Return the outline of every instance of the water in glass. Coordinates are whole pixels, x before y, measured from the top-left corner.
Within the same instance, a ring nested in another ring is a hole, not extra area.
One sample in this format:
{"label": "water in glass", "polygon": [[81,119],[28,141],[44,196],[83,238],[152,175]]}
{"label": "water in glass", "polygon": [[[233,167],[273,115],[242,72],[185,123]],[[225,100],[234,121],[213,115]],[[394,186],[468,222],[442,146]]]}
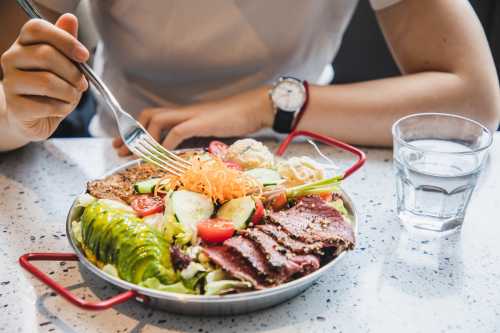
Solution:
{"label": "water in glass", "polygon": [[423,151],[401,147],[394,161],[396,172],[397,208],[399,217],[406,223],[417,228],[438,231],[451,230],[462,224],[466,208],[476,184],[481,168],[481,163],[475,154],[444,154],[430,153],[429,151],[463,152],[472,151],[467,146],[457,142],[443,140],[423,139],[410,142],[412,146]]}

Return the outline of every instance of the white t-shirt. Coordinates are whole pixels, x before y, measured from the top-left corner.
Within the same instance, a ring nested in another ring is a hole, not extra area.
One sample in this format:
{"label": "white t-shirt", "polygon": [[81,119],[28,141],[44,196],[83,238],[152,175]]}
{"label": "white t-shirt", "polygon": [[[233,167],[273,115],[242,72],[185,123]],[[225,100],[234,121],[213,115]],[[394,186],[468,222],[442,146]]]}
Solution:
{"label": "white t-shirt", "polygon": [[[307,80],[317,84],[326,84],[334,77],[330,65],[339,48],[343,34],[351,18],[358,0],[212,0],[208,1],[190,0],[88,0],[96,26],[101,38],[96,54],[94,67],[129,113],[136,116],[146,107],[165,106],[172,104],[186,104],[227,96],[273,82],[280,76],[287,75]],[[111,116],[99,106],[98,113],[91,125],[91,133],[98,136],[116,134]],[[44,5],[59,12],[73,11],[81,0],[36,0]],[[379,10],[402,0],[370,0],[373,8]]]}

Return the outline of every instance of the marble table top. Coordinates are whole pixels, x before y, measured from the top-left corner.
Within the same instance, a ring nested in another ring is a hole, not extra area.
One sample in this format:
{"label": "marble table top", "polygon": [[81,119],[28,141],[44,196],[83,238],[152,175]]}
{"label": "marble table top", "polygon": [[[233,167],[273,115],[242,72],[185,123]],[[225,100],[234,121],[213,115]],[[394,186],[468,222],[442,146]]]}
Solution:
{"label": "marble table top", "polygon": [[[345,181],[344,188],[352,197],[360,214],[357,248],[342,259],[337,266],[301,295],[273,308],[245,315],[230,317],[188,317],[151,309],[133,300],[101,312],[84,311],[70,304],[22,269],[17,258],[25,252],[71,252],[65,231],[65,218],[72,201],[83,189],[86,181],[96,177],[125,161],[115,156],[108,139],[56,139],[30,145],[16,151],[0,154],[0,332],[268,332],[491,332],[500,330],[500,222],[498,210],[500,206],[500,146],[497,134],[488,167],[480,178],[479,187],[472,199],[462,230],[449,236],[430,240],[406,231],[395,216],[394,183],[391,150],[365,149],[368,159],[365,167]],[[76,262],[37,262],[37,266],[81,297],[94,300],[107,298],[116,294],[117,289],[96,277]],[[344,167],[352,161],[348,154],[325,148],[326,153]],[[306,144],[294,144],[291,153],[304,153]]]}

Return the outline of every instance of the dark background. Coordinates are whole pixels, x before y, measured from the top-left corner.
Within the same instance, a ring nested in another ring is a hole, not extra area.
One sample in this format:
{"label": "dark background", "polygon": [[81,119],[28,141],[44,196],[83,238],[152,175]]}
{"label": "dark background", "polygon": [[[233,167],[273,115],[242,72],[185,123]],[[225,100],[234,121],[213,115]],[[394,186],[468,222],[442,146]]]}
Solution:
{"label": "dark background", "polygon": [[[371,9],[367,0],[361,0],[345,36],[339,53],[334,61],[334,66],[336,74],[334,83],[349,83],[399,75],[399,72],[385,43],[384,38],[378,25],[373,10]],[[500,0],[470,0],[486,32],[493,53],[497,68],[498,74],[500,65]]]}

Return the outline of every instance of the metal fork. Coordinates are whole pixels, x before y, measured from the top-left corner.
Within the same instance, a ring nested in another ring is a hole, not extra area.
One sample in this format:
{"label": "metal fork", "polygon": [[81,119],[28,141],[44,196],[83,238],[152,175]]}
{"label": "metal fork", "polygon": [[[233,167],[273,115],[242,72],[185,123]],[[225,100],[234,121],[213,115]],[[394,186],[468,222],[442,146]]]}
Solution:
{"label": "metal fork", "polygon": [[[149,162],[174,175],[180,176],[190,167],[191,163],[181,158],[172,152],[166,149],[153,139],[140,123],[126,112],[122,108],[114,96],[101,79],[97,76],[89,65],[85,63],[74,63],[91,83],[92,83],[103,99],[108,107],[112,112],[118,126],[121,137],[128,148],[136,155],[144,160]],[[30,18],[45,19],[33,5],[30,0],[17,0],[17,2]]]}

